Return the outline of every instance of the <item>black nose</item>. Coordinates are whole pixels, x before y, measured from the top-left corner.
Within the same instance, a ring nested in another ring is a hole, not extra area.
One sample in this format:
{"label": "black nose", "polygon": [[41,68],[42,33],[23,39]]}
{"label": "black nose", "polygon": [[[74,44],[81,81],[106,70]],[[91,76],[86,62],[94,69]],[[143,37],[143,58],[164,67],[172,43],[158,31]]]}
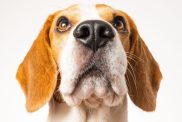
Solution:
{"label": "black nose", "polygon": [[96,51],[101,47],[105,46],[106,45],[108,41],[110,41],[114,38],[115,34],[113,30],[110,25],[105,22],[98,20],[87,20],[89,21],[85,21],[79,24],[74,31],[73,34],[77,41],[79,41],[83,44],[91,49],[95,52]]}

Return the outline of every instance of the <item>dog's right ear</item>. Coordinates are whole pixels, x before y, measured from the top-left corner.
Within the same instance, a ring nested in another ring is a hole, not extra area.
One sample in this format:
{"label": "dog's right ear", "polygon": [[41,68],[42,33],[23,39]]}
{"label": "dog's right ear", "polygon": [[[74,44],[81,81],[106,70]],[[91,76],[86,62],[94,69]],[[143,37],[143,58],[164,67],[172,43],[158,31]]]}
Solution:
{"label": "dog's right ear", "polygon": [[52,96],[56,86],[57,78],[57,67],[52,55],[51,48],[50,49],[49,30],[51,25],[54,17],[54,15],[50,15],[46,21],[36,40],[34,42],[31,48],[27,54],[23,61],[20,65],[17,72],[16,77],[20,84],[25,94],[26,98],[26,107],[29,112],[31,112],[35,111],[41,107],[47,102],[49,101]]}

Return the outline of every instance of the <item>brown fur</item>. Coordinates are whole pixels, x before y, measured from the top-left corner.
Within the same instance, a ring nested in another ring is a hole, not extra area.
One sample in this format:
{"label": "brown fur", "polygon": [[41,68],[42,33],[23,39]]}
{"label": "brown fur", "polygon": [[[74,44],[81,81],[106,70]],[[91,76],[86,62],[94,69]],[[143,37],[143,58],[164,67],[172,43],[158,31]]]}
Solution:
{"label": "brown fur", "polygon": [[[61,100],[59,92],[54,92],[56,88],[57,80],[58,75],[56,62],[58,62],[57,55],[60,55],[61,49],[64,45],[63,43],[67,36],[68,36],[68,32],[63,35],[59,36],[55,36],[56,39],[51,37],[52,35],[57,33],[54,30],[55,23],[60,14],[66,16],[69,14],[72,9],[76,12],[79,13],[76,6],[72,6],[64,11],[60,11],[53,15],[49,16],[40,33],[38,37],[34,42],[31,48],[23,61],[20,65],[17,72],[17,78],[25,94],[26,98],[26,106],[28,111],[32,112],[38,109],[51,99],[54,93],[54,97],[58,100]],[[153,111],[156,106],[156,100],[157,94],[162,76],[158,65],[142,39],[141,38],[133,21],[126,13],[112,9],[112,8],[105,5],[97,5],[97,9],[101,17],[106,21],[111,22],[114,15],[120,15],[125,18],[128,29],[128,34],[120,34],[121,40],[126,52],[128,56],[128,67],[126,75],[126,78],[129,91],[129,95],[134,104],[146,111]],[[74,13],[73,15],[68,17],[72,22],[73,26],[79,21],[79,16],[75,17]],[[57,46],[61,44],[63,46]],[[62,42],[58,41],[61,39]],[[107,11],[107,14],[104,13]]]}
{"label": "brown fur", "polygon": [[161,79],[162,79],[162,75],[160,71],[159,67],[149,50],[142,39],[141,38],[135,25],[133,21],[127,14],[123,12],[118,10],[114,10],[114,9],[108,6],[101,4],[100,4],[96,6],[99,13],[102,18],[107,21],[110,22],[113,17],[113,15],[118,16],[123,16],[125,19],[127,25],[128,31],[128,33],[124,34],[120,33],[120,38],[127,54],[128,60],[128,67],[126,75],[127,84],[129,91],[129,95],[134,104],[146,111],[151,111],[155,110],[156,104],[157,91],[158,91]]}
{"label": "brown fur", "polygon": [[140,36],[135,25],[133,21],[129,16],[125,14],[126,19],[127,19],[130,26],[129,42],[129,46],[127,44],[128,50],[125,51],[128,52],[128,56],[131,58],[128,58],[128,67],[126,75],[127,83],[129,91],[129,95],[134,104],[146,111],[151,111],[155,110],[156,104],[156,100],[157,94],[162,76],[158,65],[144,42]]}
{"label": "brown fur", "polygon": [[49,29],[51,25],[53,19],[53,15],[49,16],[40,33],[37,38],[34,42],[31,48],[23,61],[20,65],[16,76],[25,94],[26,98],[26,107],[29,112],[35,111],[45,104],[51,98],[56,86],[57,76],[57,67],[52,55],[51,49],[49,43],[49,36],[48,38]]}

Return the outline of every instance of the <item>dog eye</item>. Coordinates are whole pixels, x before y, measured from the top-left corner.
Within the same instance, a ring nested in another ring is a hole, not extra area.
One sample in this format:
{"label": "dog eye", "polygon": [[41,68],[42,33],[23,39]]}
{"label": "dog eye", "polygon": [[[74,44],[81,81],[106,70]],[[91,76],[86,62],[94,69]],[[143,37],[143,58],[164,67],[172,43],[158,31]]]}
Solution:
{"label": "dog eye", "polygon": [[71,27],[71,25],[69,21],[66,17],[60,17],[57,22],[56,27],[58,32],[63,32],[67,30]]}
{"label": "dog eye", "polygon": [[124,18],[120,16],[116,16],[113,21],[113,26],[120,32],[126,32],[127,31],[125,27],[126,26],[125,23]]}

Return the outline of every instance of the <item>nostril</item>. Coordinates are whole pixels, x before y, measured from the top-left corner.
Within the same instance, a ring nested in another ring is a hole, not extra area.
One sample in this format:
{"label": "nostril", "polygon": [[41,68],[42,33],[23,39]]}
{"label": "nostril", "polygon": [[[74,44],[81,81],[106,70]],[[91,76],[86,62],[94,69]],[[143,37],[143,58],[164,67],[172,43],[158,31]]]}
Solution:
{"label": "nostril", "polygon": [[85,38],[89,36],[90,35],[89,28],[87,27],[82,27],[81,31],[82,33],[81,38]]}
{"label": "nostril", "polygon": [[82,27],[77,28],[75,32],[74,30],[74,37],[82,39],[89,37],[90,33],[89,31],[89,27],[85,26],[80,26]]}

